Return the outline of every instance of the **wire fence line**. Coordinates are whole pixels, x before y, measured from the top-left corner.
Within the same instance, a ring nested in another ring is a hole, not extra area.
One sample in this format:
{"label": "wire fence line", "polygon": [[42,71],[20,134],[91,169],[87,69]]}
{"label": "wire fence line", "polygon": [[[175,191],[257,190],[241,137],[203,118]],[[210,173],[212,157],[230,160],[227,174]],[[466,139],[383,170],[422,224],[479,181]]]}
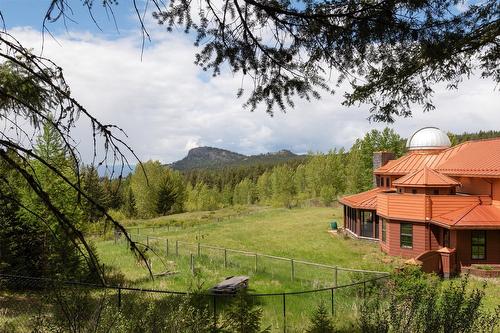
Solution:
{"label": "wire fence line", "polygon": [[[340,283],[339,273],[344,272],[361,274],[365,280],[366,275],[385,276],[389,276],[388,272],[340,267],[336,265],[321,264],[299,259],[271,255],[250,251],[228,248],[206,244],[199,242],[195,243],[154,236],[135,234],[132,239],[143,242],[147,247],[152,249],[158,253],[164,254],[166,257],[173,256],[188,255],[190,258],[190,269],[194,272],[195,259],[204,256],[215,258],[219,258],[223,267],[228,268],[231,262],[230,254],[236,254],[244,256],[249,260],[239,260],[240,264],[244,262],[256,273],[267,267],[269,270],[269,265],[264,265],[263,259],[267,259],[276,262],[284,263],[288,266],[287,273],[281,270],[281,274],[288,274],[293,282],[299,273],[299,269],[300,265],[323,269],[329,273],[329,281],[333,280],[333,284],[336,288]],[[206,249],[212,251],[207,253]],[[116,235],[115,242],[117,241]]]}
{"label": "wire fence line", "polygon": [[[135,294],[142,296],[151,301],[158,300],[162,297],[196,295],[202,297],[207,306],[213,314],[214,326],[216,328],[218,318],[227,303],[234,295],[208,292],[200,292],[165,290],[89,283],[77,281],[63,281],[55,279],[35,277],[0,274],[0,309],[3,315],[18,311],[29,311],[28,308],[34,304],[41,304],[41,295],[63,288],[82,288],[91,292],[103,292],[108,297],[114,298],[115,305],[119,310],[126,301],[134,298],[126,298]],[[332,316],[336,314],[336,308],[347,298],[364,300],[368,294],[378,289],[379,284],[389,277],[384,275],[340,286],[297,291],[266,293],[250,293],[246,294],[267,313],[263,324],[273,327],[274,331],[294,331],[293,325],[304,320],[309,313],[305,314],[304,311],[309,311],[320,301],[330,305]],[[8,302],[10,297],[13,302]],[[20,294],[24,297],[16,297]],[[296,321],[290,321],[291,317]],[[110,291],[114,294],[106,293]],[[348,307],[343,309],[348,311]]]}

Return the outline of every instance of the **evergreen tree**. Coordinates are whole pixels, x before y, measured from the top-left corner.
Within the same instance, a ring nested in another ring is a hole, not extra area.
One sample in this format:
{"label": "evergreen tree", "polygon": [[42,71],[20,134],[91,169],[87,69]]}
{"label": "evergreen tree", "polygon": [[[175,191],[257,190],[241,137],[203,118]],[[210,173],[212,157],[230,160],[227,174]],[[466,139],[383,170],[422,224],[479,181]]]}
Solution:
{"label": "evergreen tree", "polygon": [[267,328],[261,331],[262,308],[256,306],[252,299],[247,295],[245,291],[239,291],[235,297],[231,301],[229,308],[224,312],[221,331],[229,333],[247,333],[270,332],[270,328]]}
{"label": "evergreen tree", "polygon": [[[39,237],[43,238],[43,247],[38,256],[41,264],[41,271],[32,274],[56,276],[67,278],[83,277],[88,274],[86,265],[81,257],[76,244],[78,240],[72,229],[60,224],[57,219],[37,194],[26,186],[21,186],[20,195],[20,201],[24,207],[29,207],[29,211],[25,209],[19,209],[19,218],[32,226],[38,226]],[[71,186],[59,177],[55,177],[55,173],[38,160],[30,160],[31,173],[38,181],[42,188],[50,197],[53,205],[69,219],[78,230],[85,230],[84,214],[80,204],[79,198]],[[62,141],[58,135],[57,130],[49,123],[45,123],[43,133],[37,140],[36,153],[56,168],[67,178],[76,182],[76,173],[74,167],[68,157]]]}
{"label": "evergreen tree", "polygon": [[128,218],[132,218],[136,217],[137,213],[135,199],[133,192],[130,186],[128,186],[126,191],[124,192],[126,193],[123,202],[122,210],[126,217]]}
{"label": "evergreen tree", "polygon": [[[108,194],[104,189],[102,184],[99,178],[96,168],[93,166],[88,166],[83,168],[81,172],[82,180],[82,187],[83,191],[87,194],[97,203],[103,207],[108,208],[110,199],[109,199]],[[83,200],[84,205],[83,209],[84,219],[86,221],[93,222],[97,221],[104,216],[104,213],[96,208],[95,205],[91,204],[88,200]]]}
{"label": "evergreen tree", "polygon": [[306,331],[308,333],[333,333],[335,330],[332,322],[325,305],[323,302],[320,302],[317,307],[311,318],[311,322],[309,326]]}
{"label": "evergreen tree", "polygon": [[177,172],[165,167],[158,161],[147,161],[141,165],[137,166],[131,178],[131,186],[135,200],[136,207],[138,216],[144,218],[150,218],[176,211],[181,211],[185,197],[185,187],[181,175]]}

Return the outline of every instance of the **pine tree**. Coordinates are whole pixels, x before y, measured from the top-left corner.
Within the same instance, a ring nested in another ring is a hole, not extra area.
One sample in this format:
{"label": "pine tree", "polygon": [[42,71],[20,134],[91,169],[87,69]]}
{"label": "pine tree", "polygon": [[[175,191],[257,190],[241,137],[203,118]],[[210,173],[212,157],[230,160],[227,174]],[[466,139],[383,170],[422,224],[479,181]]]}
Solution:
{"label": "pine tree", "polygon": [[[37,257],[40,261],[41,272],[36,272],[41,275],[59,276],[66,278],[81,278],[88,275],[88,268],[75,245],[78,241],[72,230],[61,225],[39,196],[27,186],[20,186],[20,201],[24,207],[28,207],[30,211],[23,209],[19,209],[19,218],[33,226],[37,226],[43,241],[43,248]],[[33,175],[38,181],[44,192],[48,194],[53,205],[68,218],[76,229],[84,230],[86,225],[80,199],[71,186],[38,160],[29,161]],[[76,183],[77,176],[73,163],[68,156],[64,144],[57,131],[49,121],[44,126],[42,135],[37,138],[35,150],[46,161],[53,165],[68,179]]]}
{"label": "pine tree", "polygon": [[311,322],[309,326],[306,331],[308,333],[334,333],[335,329],[332,322],[325,305],[323,302],[320,302],[317,307],[310,320]]}
{"label": "pine tree", "polygon": [[250,297],[243,290],[237,293],[229,307],[224,313],[223,318],[221,332],[242,333],[248,333],[269,332],[271,328],[267,328],[262,331],[260,327],[263,313],[262,308],[256,306]]}
{"label": "pine tree", "polygon": [[[81,172],[82,180],[82,188],[84,192],[88,195],[97,203],[104,208],[108,208],[110,199],[107,193],[104,189],[102,184],[100,181],[96,168],[93,166],[88,166],[83,168]],[[83,200],[84,206],[83,212],[84,214],[84,220],[90,222],[96,222],[105,215],[91,203],[87,200]]]}
{"label": "pine tree", "polygon": [[137,213],[134,194],[130,186],[128,186],[126,192],[123,202],[122,210],[126,217],[128,218],[132,218],[136,217]]}

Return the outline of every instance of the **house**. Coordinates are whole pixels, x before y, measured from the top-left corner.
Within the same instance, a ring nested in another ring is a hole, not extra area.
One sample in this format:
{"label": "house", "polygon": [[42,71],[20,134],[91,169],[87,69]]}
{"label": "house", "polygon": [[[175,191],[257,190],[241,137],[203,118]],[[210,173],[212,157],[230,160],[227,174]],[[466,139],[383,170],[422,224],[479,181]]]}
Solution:
{"label": "house", "polygon": [[452,147],[448,136],[436,127],[426,127],[415,132],[407,141],[407,154],[398,159],[394,159],[392,154],[387,152],[378,152],[374,154],[374,188],[365,192],[344,197],[340,201],[344,207],[344,229],[354,237],[379,241],[381,250],[390,255],[416,259],[421,262],[425,271],[442,273],[446,277],[473,264],[500,264],[500,138],[485,140],[469,141]]}

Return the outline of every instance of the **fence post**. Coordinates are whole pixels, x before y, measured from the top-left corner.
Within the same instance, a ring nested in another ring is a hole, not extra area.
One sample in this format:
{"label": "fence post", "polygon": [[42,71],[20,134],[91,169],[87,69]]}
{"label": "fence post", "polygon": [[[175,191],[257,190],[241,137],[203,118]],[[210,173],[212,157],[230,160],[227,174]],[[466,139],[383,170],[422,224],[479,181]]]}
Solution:
{"label": "fence post", "polygon": [[199,257],[201,254],[201,246],[199,242],[197,244],[197,256]]}
{"label": "fence post", "polygon": [[194,257],[192,253],[190,255],[190,265],[193,276],[194,274]]}
{"label": "fence post", "polygon": [[213,299],[213,332],[216,332],[217,330],[217,315],[216,300],[216,296],[214,295],[212,295]]}
{"label": "fence post", "polygon": [[290,259],[291,267],[291,280],[294,281],[295,277],[294,261],[293,259]]}
{"label": "fence post", "polygon": [[331,291],[331,313],[333,317],[334,314],[334,288],[332,288]]}
{"label": "fence post", "polygon": [[258,268],[258,256],[256,252],[255,257],[255,264],[254,271],[257,272]]}
{"label": "fence post", "polygon": [[283,332],[286,333],[286,295],[287,294],[283,293]]}
{"label": "fence post", "polygon": [[335,266],[334,273],[334,286],[337,287],[338,285],[338,268],[339,267]]}
{"label": "fence post", "polygon": [[121,306],[121,289],[122,288],[118,287],[118,307],[120,310]]}
{"label": "fence post", "polygon": [[179,255],[178,250],[178,240],[176,240],[175,249],[175,253],[177,257]]}
{"label": "fence post", "polygon": [[224,268],[227,268],[227,250],[228,249],[224,248]]}
{"label": "fence post", "polygon": [[169,241],[167,237],[166,242],[166,255],[168,258],[169,254]]}

